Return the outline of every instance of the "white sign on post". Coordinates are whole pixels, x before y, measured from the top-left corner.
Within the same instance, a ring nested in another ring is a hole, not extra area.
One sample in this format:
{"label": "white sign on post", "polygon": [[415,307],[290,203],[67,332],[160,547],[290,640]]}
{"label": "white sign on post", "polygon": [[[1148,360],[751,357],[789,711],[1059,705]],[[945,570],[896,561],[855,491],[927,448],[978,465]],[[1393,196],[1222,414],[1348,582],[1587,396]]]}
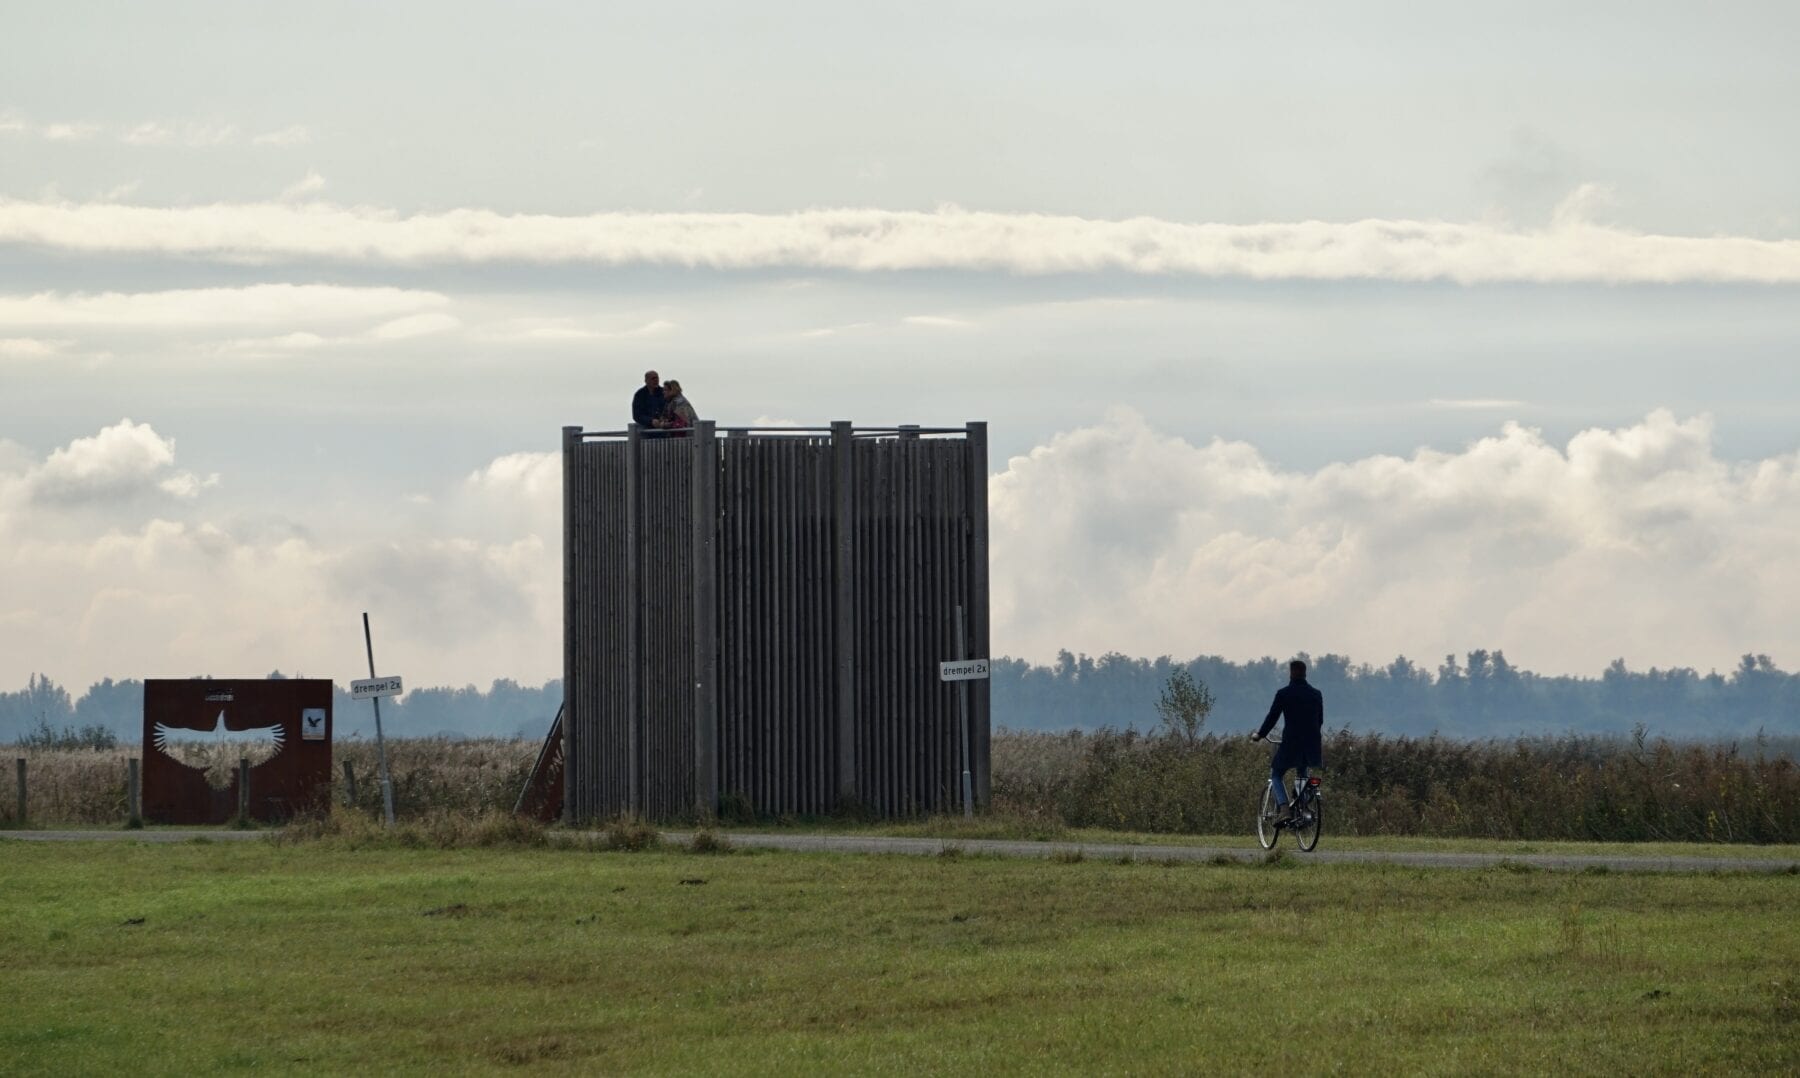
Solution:
{"label": "white sign on post", "polygon": [[986,658],[940,662],[940,680],[944,682],[974,680],[985,680],[989,678],[989,661]]}
{"label": "white sign on post", "polygon": [[351,697],[356,700],[398,696],[403,692],[402,679],[398,676],[352,680],[351,685]]}

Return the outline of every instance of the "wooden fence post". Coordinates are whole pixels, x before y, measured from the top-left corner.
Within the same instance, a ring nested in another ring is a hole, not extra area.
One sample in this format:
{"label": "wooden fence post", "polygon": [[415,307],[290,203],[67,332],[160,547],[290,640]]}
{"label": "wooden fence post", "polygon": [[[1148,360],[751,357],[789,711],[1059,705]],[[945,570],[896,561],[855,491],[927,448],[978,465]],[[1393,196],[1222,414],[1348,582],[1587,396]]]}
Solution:
{"label": "wooden fence post", "polygon": [[16,759],[17,787],[17,822],[21,827],[25,824],[27,817],[27,760],[23,756]]}
{"label": "wooden fence post", "polygon": [[137,828],[142,827],[140,771],[140,760],[132,756],[128,759],[127,818],[127,827]]}
{"label": "wooden fence post", "polygon": [[352,761],[346,758],[342,763],[345,787],[345,801],[346,807],[355,807],[357,800],[357,784]]}

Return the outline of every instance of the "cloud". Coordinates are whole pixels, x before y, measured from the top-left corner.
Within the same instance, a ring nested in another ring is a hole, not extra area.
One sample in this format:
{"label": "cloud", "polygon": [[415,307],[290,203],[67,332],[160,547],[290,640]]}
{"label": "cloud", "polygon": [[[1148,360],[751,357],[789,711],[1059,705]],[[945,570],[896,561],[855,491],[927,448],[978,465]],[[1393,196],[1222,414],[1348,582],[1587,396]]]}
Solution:
{"label": "cloud", "polygon": [[191,473],[174,471],[174,441],[160,436],[149,424],[138,424],[127,418],[89,437],[77,438],[64,447],[54,450],[42,464],[28,469],[21,478],[23,488],[32,502],[66,505],[132,499],[155,491],[177,498],[193,499],[201,490],[218,482],[216,474],[203,479]]}
{"label": "cloud", "polygon": [[309,144],[312,140],[312,134],[307,127],[299,125],[290,126],[256,135],[251,141],[253,145],[260,146],[288,147]]}
{"label": "cloud", "polygon": [[676,323],[663,319],[654,319],[626,329],[599,329],[570,318],[516,318],[482,332],[485,340],[519,343],[596,342],[623,340],[636,340],[666,335],[680,328]]}
{"label": "cloud", "polygon": [[326,182],[322,176],[314,170],[309,170],[306,176],[284,190],[279,197],[283,200],[291,200],[301,198],[308,195],[315,194],[326,186]]}
{"label": "cloud", "polygon": [[1452,410],[1493,410],[1518,409],[1525,406],[1525,402],[1519,400],[1494,398],[1478,398],[1456,399],[1434,398],[1428,402],[1431,407]]}
{"label": "cloud", "polygon": [[121,141],[131,145],[150,146],[169,144],[175,140],[175,131],[161,124],[154,122],[143,122],[125,132],[121,137]]}
{"label": "cloud", "polygon": [[384,323],[370,331],[370,336],[378,340],[400,340],[443,333],[459,328],[461,323],[455,316],[439,312],[431,312],[407,316]]}
{"label": "cloud", "polygon": [[1072,650],[1248,656],[1337,651],[1372,660],[1496,646],[1536,670],[1591,673],[1619,655],[1640,663],[1729,665],[1743,651],[1800,654],[1789,598],[1800,591],[1800,454],[1735,464],[1715,454],[1710,420],[1655,412],[1634,427],[1583,431],[1562,447],[1515,423],[1454,453],[1422,449],[1410,457],[1374,456],[1303,472],[1281,469],[1245,443],[1219,441],[1197,446],[1154,430],[1135,412],[1120,410],[1100,426],[1071,431],[1008,463],[991,481],[994,651],[1041,658]]}
{"label": "cloud", "polygon": [[554,452],[519,452],[498,457],[484,468],[471,473],[464,482],[468,489],[486,495],[529,500],[544,500],[561,497],[561,455]]}
{"label": "cloud", "polygon": [[449,299],[440,293],[387,287],[352,287],[328,285],[261,284],[244,287],[178,290],[144,293],[70,293],[48,292],[19,296],[0,295],[0,330],[15,327],[80,327],[84,328],[236,326],[262,324],[323,323],[404,316],[447,306]]}
{"label": "cloud", "polygon": [[50,340],[30,338],[0,338],[0,361],[11,360],[31,360],[48,358],[59,354],[73,342],[66,340]]}
{"label": "cloud", "polygon": [[915,315],[902,318],[905,324],[918,327],[948,329],[963,329],[973,327],[973,322],[947,316]]}
{"label": "cloud", "polygon": [[873,327],[874,322],[863,321],[833,326],[822,327],[801,331],[798,335],[805,339],[820,339],[835,336],[841,333],[851,332],[866,329]]}
{"label": "cloud", "polygon": [[64,142],[87,141],[100,131],[97,125],[86,123],[53,123],[44,126],[41,130],[42,137],[49,141]]}
{"label": "cloud", "polygon": [[[173,514],[202,514],[217,500],[177,501],[214,481],[175,470],[175,444],[146,425],[127,420],[41,458],[0,440],[0,579],[7,581],[6,612],[0,618],[0,685],[46,670],[76,686],[102,677],[280,668],[348,678],[361,660],[359,611],[372,612],[388,663],[424,684],[553,675],[560,654],[561,562],[555,548],[560,500],[560,459],[552,453],[502,456],[436,498],[410,499],[378,516],[310,506],[317,527],[172,518]],[[457,515],[504,522],[511,533],[481,540],[444,523]],[[368,535],[345,532],[348,519],[387,527]],[[136,504],[136,493],[163,500]],[[55,489],[58,499],[33,497]]]}
{"label": "cloud", "polygon": [[1719,282],[1800,283],[1800,240],[1649,235],[1591,221],[1598,189],[1582,188],[1561,207],[1549,228],[1522,230],[1499,224],[1383,219],[1232,224],[1186,223],[1143,217],[1120,220],[944,209],[928,213],[845,208],[782,214],[716,213],[607,213],[584,216],[505,214],[477,208],[405,216],[390,210],[322,204],[246,203],[171,208],[0,199],[0,242],[66,251],[169,255],[248,263],[312,260],[413,265],[506,262],[676,266],[728,270],[774,268],[870,272],[945,269],[1040,275],[1113,272],[1270,280],[1343,280],[1491,282]]}

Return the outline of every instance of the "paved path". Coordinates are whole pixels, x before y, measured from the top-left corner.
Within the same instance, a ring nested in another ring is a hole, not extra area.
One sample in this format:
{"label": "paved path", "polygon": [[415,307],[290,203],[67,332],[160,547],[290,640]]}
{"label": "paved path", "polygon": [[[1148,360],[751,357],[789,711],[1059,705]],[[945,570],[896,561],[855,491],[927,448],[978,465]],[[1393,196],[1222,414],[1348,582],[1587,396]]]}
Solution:
{"label": "paved path", "polygon": [[[725,832],[735,846],[804,851],[922,855],[936,855],[953,846],[968,854],[1043,858],[1080,851],[1081,856],[1093,860],[1186,861],[1259,862],[1269,855],[1258,847],[1191,846],[820,835]],[[1800,871],[1795,861],[1740,858],[1557,854],[1499,854],[1430,852],[1330,851],[1328,835],[1320,849],[1304,854],[1286,836],[1278,848],[1299,862],[1382,864],[1437,868],[1485,868],[1503,864],[1521,864],[1543,869],[1578,870],[1593,868],[1629,872],[1704,872],[1717,871],[1774,872]],[[690,832],[664,832],[669,841],[687,842]]]}
{"label": "paved path", "polygon": [[[1254,864],[1268,855],[1257,847],[1155,845],[726,832],[729,841],[736,846],[797,851],[932,856],[954,847],[965,853],[1024,858],[1042,858],[1078,852],[1087,859],[1200,862],[1227,860]],[[1511,864],[1558,870],[1602,869],[1625,872],[1696,872],[1729,871],[1768,873],[1800,871],[1800,863],[1791,860],[1718,857],[1684,857],[1596,854],[1487,854],[1479,853],[1352,851],[1330,850],[1328,835],[1325,848],[1304,854],[1286,837],[1279,848],[1299,862],[1385,864],[1416,867],[1476,869]],[[257,841],[277,834],[271,830],[179,830],[149,829],[140,831],[110,830],[0,831],[0,838],[31,841],[122,841],[173,843],[202,839],[220,842]],[[662,832],[667,841],[686,844],[692,832]]]}

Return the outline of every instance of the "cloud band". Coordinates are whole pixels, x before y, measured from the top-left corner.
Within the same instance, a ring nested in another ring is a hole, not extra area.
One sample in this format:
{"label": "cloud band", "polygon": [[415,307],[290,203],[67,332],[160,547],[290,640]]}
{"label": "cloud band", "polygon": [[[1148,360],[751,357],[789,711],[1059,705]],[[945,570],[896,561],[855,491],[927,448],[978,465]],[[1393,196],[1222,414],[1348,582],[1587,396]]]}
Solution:
{"label": "cloud band", "polygon": [[1038,275],[1113,272],[1270,280],[1348,280],[1576,283],[1800,283],[1800,241],[1727,236],[1695,237],[1641,234],[1564,214],[1544,230],[1518,230],[1494,224],[1382,219],[1245,224],[1184,223],[1144,217],[1121,220],[943,209],[932,213],[840,208],[781,214],[721,213],[607,213],[579,216],[504,214],[476,208],[407,216],[388,210],[325,204],[246,203],[167,208],[113,204],[0,200],[0,244],[98,254],[148,254],[257,264],[301,261],[370,262],[398,265],[508,263],[672,266],[721,270],[780,269],[857,272],[955,270]]}

